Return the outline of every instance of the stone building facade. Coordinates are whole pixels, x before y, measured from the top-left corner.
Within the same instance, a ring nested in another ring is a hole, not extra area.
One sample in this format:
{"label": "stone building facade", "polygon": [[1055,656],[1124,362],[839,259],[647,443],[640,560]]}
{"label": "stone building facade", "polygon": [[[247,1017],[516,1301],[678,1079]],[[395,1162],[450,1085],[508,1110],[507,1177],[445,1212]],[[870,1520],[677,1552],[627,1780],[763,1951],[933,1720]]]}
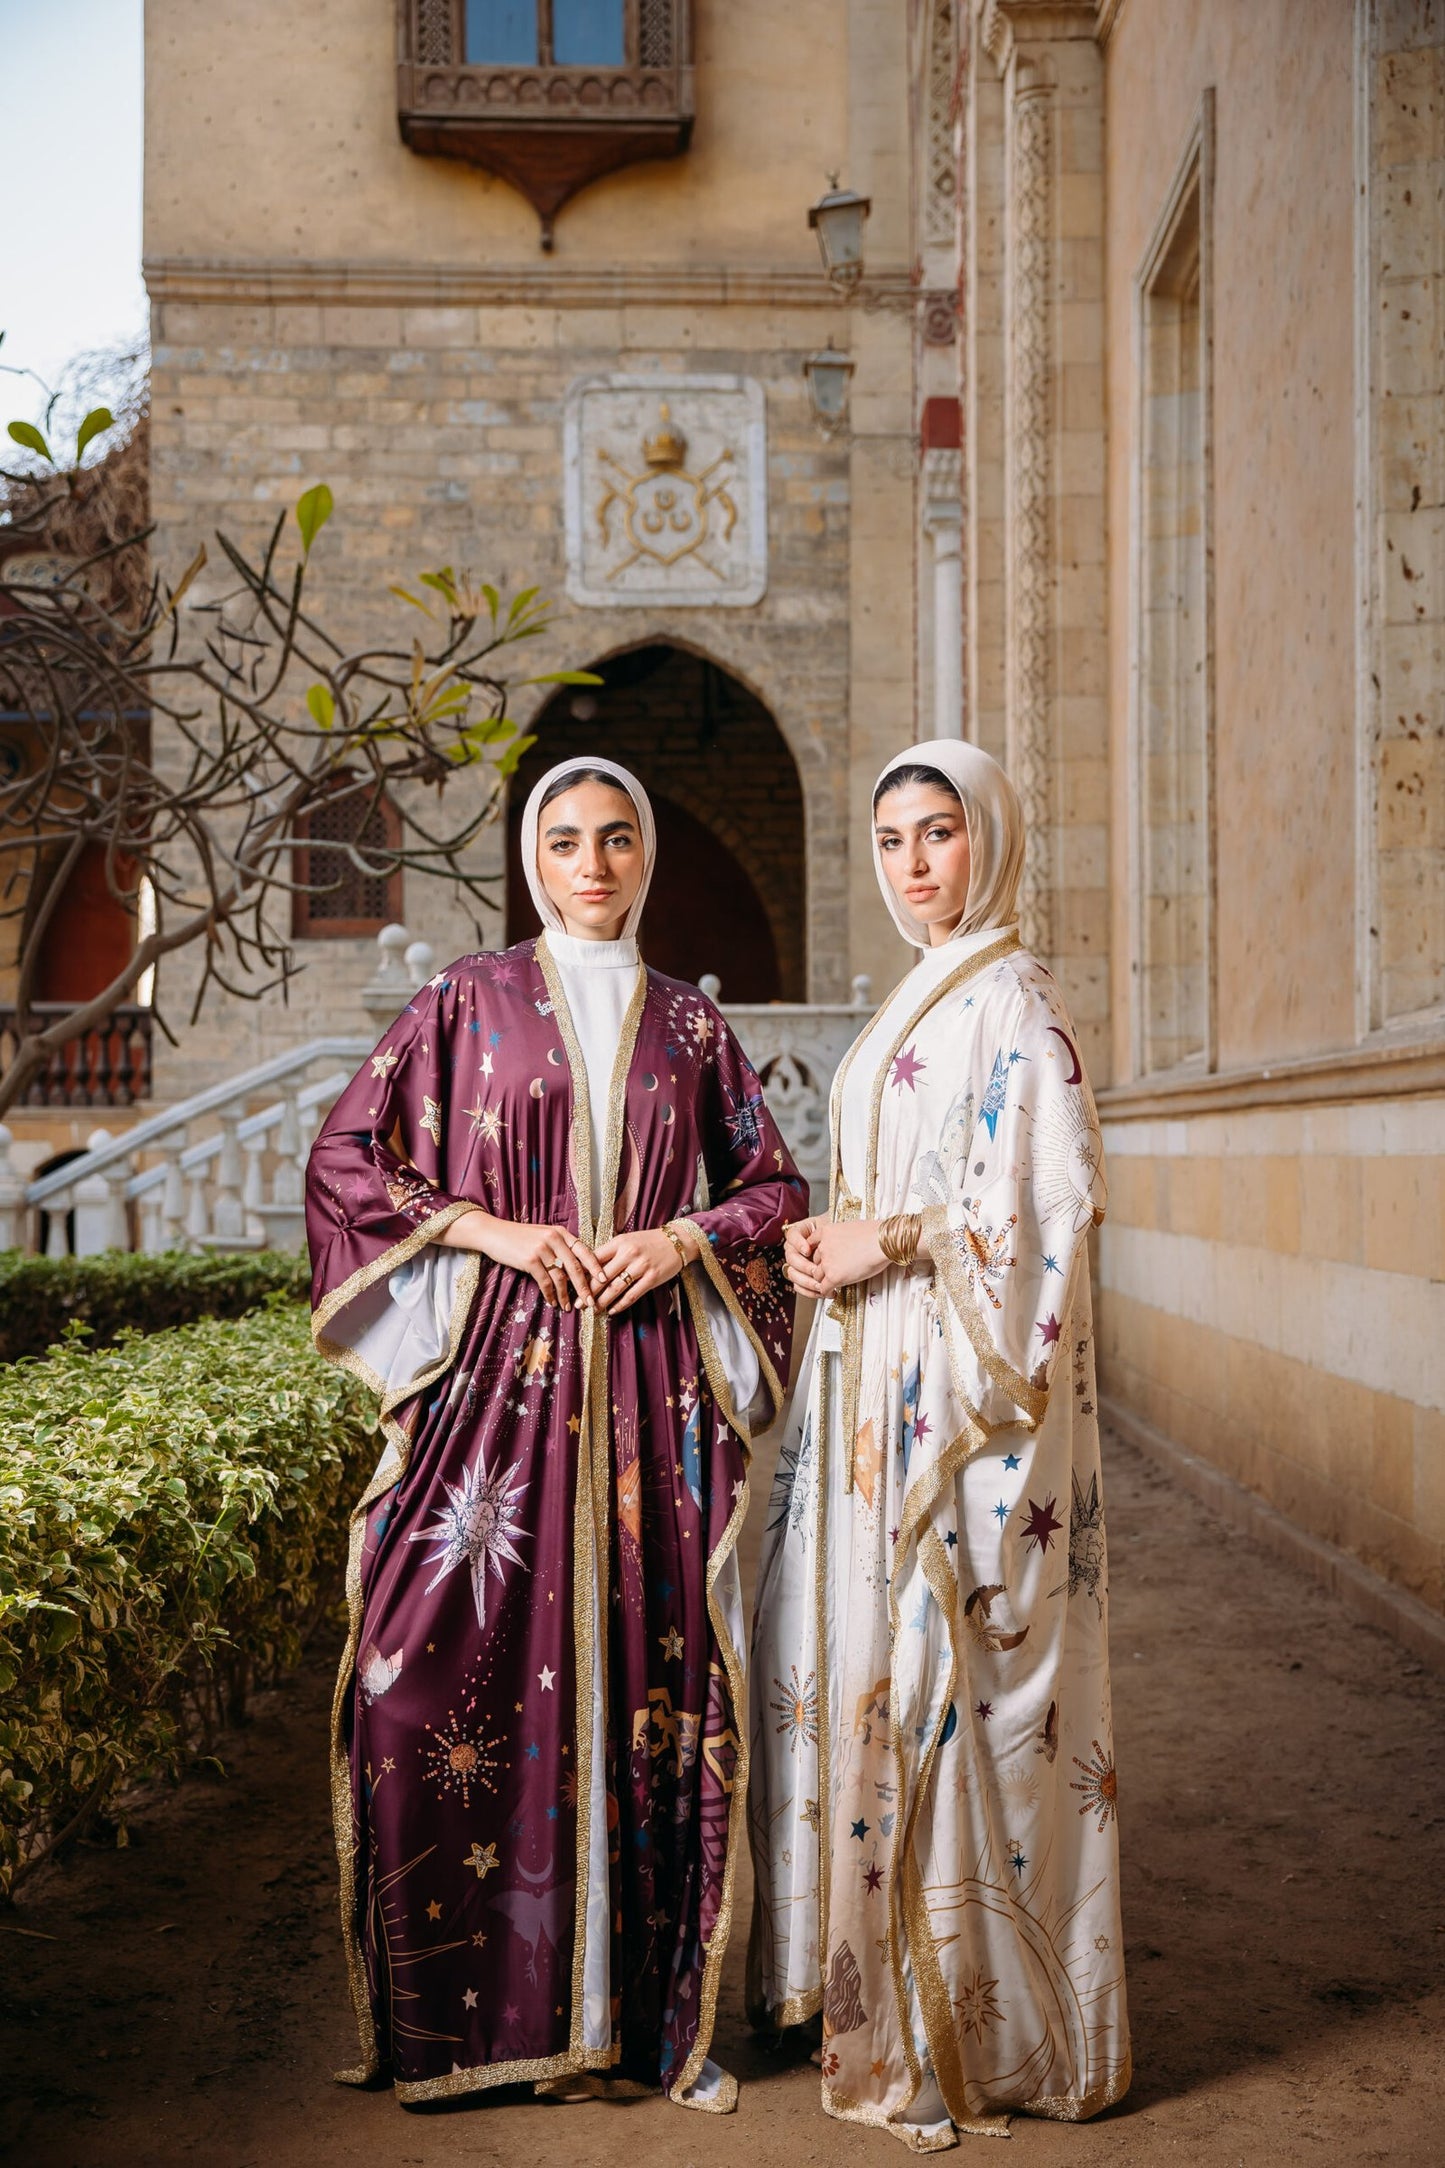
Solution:
{"label": "stone building facade", "polygon": [[1436,0],[1284,0],[1202,9],[1185,0],[976,0],[968,7],[955,110],[961,192],[966,728],[1007,759],[1031,806],[1033,927],[1091,1024],[1113,1197],[1100,1245],[1102,1377],[1124,1425],[1169,1441],[1440,1610],[1445,1536],[1445,1156],[1445,774],[1442,274],[1445,270],[1445,16]]}
{"label": "stone building facade", "polygon": [[[547,590],[565,604],[540,666],[597,664],[606,681],[594,713],[552,695],[542,743],[616,742],[750,882],[784,994],[836,1001],[860,970],[887,985],[904,960],[878,904],[866,844],[868,787],[884,757],[915,732],[957,727],[1006,759],[1031,814],[1024,927],[1063,980],[1100,1094],[1114,1199],[1098,1252],[1104,1380],[1120,1423],[1182,1450],[1438,1612],[1445,1597],[1445,479],[1445,11],[1432,0],[814,0],[693,5],[688,147],[600,178],[557,209],[545,252],[535,209],[509,181],[401,138],[391,0],[264,1],[224,14],[157,0],[148,9],[147,271],[154,308],[154,493],[162,547],[179,556],[213,520],[253,539],[309,481],[327,479],[339,506],[318,565],[330,608],[370,625],[392,579],[442,559]],[[221,1007],[161,1068],[170,1095],[354,1010],[370,945],[319,941],[292,1009]],[[863,284],[848,298],[824,281],[804,216],[831,168],[871,199]],[[830,340],[855,363],[847,428],[824,436],[810,413],[802,363]],[[440,892],[405,898],[407,923],[447,951],[474,931]],[[683,556],[624,559],[662,477]],[[487,842],[500,887],[483,938],[505,937],[503,827]],[[721,927],[699,965],[730,979]],[[464,18],[442,4],[423,12],[443,40]]]}

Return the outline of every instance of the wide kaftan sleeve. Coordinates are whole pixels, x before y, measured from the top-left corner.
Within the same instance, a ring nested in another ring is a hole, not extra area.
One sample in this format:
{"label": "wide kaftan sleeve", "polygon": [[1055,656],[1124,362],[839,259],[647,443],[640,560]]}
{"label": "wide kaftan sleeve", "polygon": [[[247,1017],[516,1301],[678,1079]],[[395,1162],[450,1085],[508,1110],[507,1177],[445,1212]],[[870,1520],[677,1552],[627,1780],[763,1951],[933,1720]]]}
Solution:
{"label": "wide kaftan sleeve", "polygon": [[1018,994],[987,1005],[979,1022],[967,1151],[930,1153],[933,1193],[924,1210],[923,1229],[939,1291],[946,1296],[950,1346],[960,1391],[986,1423],[995,1426],[1023,1420],[1031,1430],[1042,1422],[1076,1275],[1086,1267],[1086,1236],[1103,1219],[1107,1196],[1096,1108],[1076,1050],[1071,1023],[1049,975],[1031,961],[1020,968]]}
{"label": "wide kaftan sleeve", "polygon": [[333,1107],[311,1151],[307,1179],[307,1233],[313,1269],[313,1333],[320,1353],[361,1375],[382,1397],[382,1413],[441,1376],[451,1361],[478,1282],[479,1262],[474,1254],[431,1246],[450,1223],[477,1205],[450,1192],[442,1179],[450,980],[424,990],[389,1030]]}
{"label": "wide kaftan sleeve", "polygon": [[785,1227],[808,1213],[808,1189],[763,1098],[760,1080],[720,1013],[698,998],[713,1044],[700,1081],[704,1144],[696,1207],[678,1225],[690,1225],[704,1238],[700,1260],[685,1276],[700,1337],[716,1338],[708,1321],[721,1307],[756,1359],[762,1383],[752,1407],[733,1408],[731,1418],[745,1439],[768,1426],[782,1407],[788,1377],[794,1313],[794,1297],[782,1263]]}

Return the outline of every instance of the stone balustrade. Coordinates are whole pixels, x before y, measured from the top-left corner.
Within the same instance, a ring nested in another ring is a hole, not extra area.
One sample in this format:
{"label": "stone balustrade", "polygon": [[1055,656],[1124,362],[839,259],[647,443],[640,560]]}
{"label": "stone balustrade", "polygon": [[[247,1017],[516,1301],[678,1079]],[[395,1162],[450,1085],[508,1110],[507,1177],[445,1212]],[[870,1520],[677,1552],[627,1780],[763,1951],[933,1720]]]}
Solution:
{"label": "stone balustrade", "polygon": [[[26,1184],[13,1166],[11,1133],[0,1124],[0,1247],[34,1247],[42,1229],[48,1254],[89,1254],[112,1248],[148,1251],[299,1247],[304,1237],[304,1170],[311,1139],[349,1076],[369,1052],[376,1032],[394,1017],[432,968],[432,952],[397,925],[379,935],[379,965],[362,998],[375,1027],[359,1037],[319,1037],[153,1115],[118,1137],[99,1127],[90,1133],[84,1153]],[[859,978],[850,1004],[724,1004],[724,1012],[761,1077],[766,1098],[820,1206],[825,1200],[828,1175],[828,1099],[837,1064],[871,1012],[868,982]],[[717,1000],[723,989],[710,974],[702,989]]]}

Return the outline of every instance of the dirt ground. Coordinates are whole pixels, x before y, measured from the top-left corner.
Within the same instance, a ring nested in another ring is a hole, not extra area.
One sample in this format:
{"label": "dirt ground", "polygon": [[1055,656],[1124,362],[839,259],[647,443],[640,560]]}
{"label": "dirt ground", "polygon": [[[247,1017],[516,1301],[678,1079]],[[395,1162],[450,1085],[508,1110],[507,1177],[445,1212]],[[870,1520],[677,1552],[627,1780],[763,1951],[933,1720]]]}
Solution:
{"label": "dirt ground", "polygon": [[[1286,1568],[1250,1548],[1147,1461],[1114,1440],[1106,1445],[1118,1765],[1135,2086],[1123,2104],[1086,2127],[1014,2121],[1011,2159],[1086,2168],[1223,2168],[1445,2163],[1445,1683]],[[517,2160],[701,2168],[742,2158],[753,2168],[900,2162],[908,2156],[886,2135],[826,2121],[802,2044],[772,2050],[749,2035],[741,2010],[742,1936],[731,1949],[714,2053],[743,2080],[736,2118],[692,2116],[663,2102],[546,2106],[509,2092],[423,2114],[330,2084],[329,2072],[355,2054],[336,1927],[324,1749],[331,1657],[319,1651],[234,1744],[226,1774],[151,1793],[134,1818],[128,1851],[81,1850],[39,1877],[0,1918],[0,2158],[30,2168],[352,2168],[429,2168]]]}

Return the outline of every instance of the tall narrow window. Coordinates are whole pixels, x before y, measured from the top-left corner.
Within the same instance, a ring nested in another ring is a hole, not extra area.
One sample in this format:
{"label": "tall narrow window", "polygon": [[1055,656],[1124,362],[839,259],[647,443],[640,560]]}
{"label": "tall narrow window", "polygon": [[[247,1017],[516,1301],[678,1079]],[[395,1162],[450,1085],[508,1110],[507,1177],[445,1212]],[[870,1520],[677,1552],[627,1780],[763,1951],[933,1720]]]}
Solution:
{"label": "tall narrow window", "polygon": [[469,65],[572,66],[623,68],[628,62],[624,0],[465,0],[465,60]]}
{"label": "tall narrow window", "polygon": [[336,789],[298,825],[293,864],[298,888],[293,895],[293,936],[299,938],[337,938],[376,934],[384,925],[400,919],[402,912],[401,871],[387,860],[401,842],[400,818],[388,798],[377,801],[369,790],[347,788],[354,778],[340,777]]}
{"label": "tall narrow window", "polygon": [[1138,362],[1141,399],[1135,481],[1137,633],[1134,734],[1137,861],[1137,1051],[1141,1070],[1152,1073],[1212,1058],[1212,681],[1209,393],[1207,128],[1211,110],[1207,101],[1138,282]]}

